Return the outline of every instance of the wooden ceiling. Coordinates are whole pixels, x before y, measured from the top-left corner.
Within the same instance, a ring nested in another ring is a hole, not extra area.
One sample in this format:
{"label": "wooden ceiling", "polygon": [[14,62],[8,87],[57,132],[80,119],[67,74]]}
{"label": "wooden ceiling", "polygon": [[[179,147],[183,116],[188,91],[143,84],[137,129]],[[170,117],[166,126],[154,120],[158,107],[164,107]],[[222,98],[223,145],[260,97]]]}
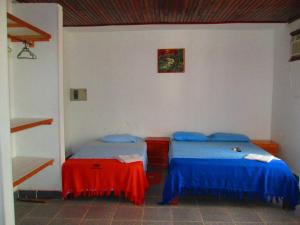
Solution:
{"label": "wooden ceiling", "polygon": [[251,22],[257,23],[262,22],[290,22],[300,17],[300,0],[17,0],[20,2],[55,2],[63,5],[64,15],[64,26],[93,26],[116,25],[156,24],[195,24]]}

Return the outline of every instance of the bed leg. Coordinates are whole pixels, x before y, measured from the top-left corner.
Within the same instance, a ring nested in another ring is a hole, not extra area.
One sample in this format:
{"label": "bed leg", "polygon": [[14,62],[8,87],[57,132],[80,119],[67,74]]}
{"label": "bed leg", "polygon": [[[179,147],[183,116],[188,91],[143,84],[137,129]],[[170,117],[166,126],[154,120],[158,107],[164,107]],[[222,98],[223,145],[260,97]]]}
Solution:
{"label": "bed leg", "polygon": [[170,204],[173,205],[178,205],[179,199],[179,197],[176,197],[172,200],[171,200]]}

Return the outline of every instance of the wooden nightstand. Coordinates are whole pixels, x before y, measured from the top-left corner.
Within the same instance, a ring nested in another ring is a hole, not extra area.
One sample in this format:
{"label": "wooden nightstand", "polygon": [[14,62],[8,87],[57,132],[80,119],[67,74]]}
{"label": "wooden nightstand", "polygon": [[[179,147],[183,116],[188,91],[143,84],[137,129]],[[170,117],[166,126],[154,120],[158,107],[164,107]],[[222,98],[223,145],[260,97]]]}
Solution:
{"label": "wooden nightstand", "polygon": [[275,156],[278,156],[279,152],[279,144],[273,141],[269,140],[252,140],[252,143],[258,146],[268,152]]}
{"label": "wooden nightstand", "polygon": [[169,146],[170,138],[166,137],[148,137],[147,139],[146,137],[147,149],[148,160],[148,164],[150,167],[163,168],[167,168],[168,166],[168,160]]}

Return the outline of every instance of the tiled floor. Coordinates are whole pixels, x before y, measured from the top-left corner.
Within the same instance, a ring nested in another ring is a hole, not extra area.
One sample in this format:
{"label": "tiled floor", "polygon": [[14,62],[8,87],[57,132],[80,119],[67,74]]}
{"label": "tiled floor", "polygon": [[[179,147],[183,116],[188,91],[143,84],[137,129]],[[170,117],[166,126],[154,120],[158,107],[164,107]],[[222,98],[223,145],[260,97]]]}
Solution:
{"label": "tiled floor", "polygon": [[16,225],[300,225],[300,206],[294,211],[283,210],[279,205],[237,201],[232,201],[220,200],[209,198],[186,197],[180,199],[179,204],[174,206],[161,206],[157,204],[161,199],[161,195],[163,187],[163,183],[151,186],[146,195],[146,200],[144,206],[136,206],[124,199],[118,199],[113,197],[99,198],[84,198],[73,200],[50,200],[45,203],[39,203],[15,202]]}

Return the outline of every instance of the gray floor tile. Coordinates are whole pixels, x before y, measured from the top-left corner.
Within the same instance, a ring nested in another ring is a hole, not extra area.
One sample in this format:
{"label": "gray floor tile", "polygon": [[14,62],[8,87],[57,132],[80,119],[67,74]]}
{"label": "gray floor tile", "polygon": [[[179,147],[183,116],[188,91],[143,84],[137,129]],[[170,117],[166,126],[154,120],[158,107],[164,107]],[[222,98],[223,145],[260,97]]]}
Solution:
{"label": "gray floor tile", "polygon": [[27,217],[29,218],[24,218],[20,223],[20,225],[46,225],[50,222],[50,218],[31,218]]}
{"label": "gray floor tile", "polygon": [[174,220],[173,225],[203,225],[203,223],[201,222],[193,222],[179,221],[175,221]]}
{"label": "gray floor tile", "polygon": [[161,221],[168,220],[172,220],[172,216],[171,209],[166,207],[167,208],[161,207],[145,207],[144,209],[144,213],[143,220],[156,220]]}
{"label": "gray floor tile", "polygon": [[80,220],[78,219],[66,219],[60,218],[56,218],[54,219],[53,219],[49,225],[78,225],[80,224]]}
{"label": "gray floor tile", "polygon": [[221,207],[206,207],[204,208],[200,208],[200,211],[202,215],[204,222],[228,222],[232,223],[233,222],[232,218],[229,214],[229,213],[225,208]]}
{"label": "gray floor tile", "polygon": [[89,219],[93,218],[98,219],[112,219],[113,215],[114,216],[116,209],[115,207],[111,207],[105,206],[107,207],[97,206],[91,206],[88,210],[87,214],[86,214],[85,218]]}
{"label": "gray floor tile", "polygon": [[268,222],[294,222],[293,213],[292,211],[282,210],[284,209],[279,208],[275,208],[269,207],[271,208],[265,208],[256,210],[257,213],[263,221]]}
{"label": "gray floor tile", "polygon": [[89,208],[85,206],[87,205],[80,206],[76,205],[77,206],[64,206],[60,212],[58,213],[57,217],[60,218],[83,218],[88,209]]}
{"label": "gray floor tile", "polygon": [[142,225],[142,221],[123,221],[113,220],[111,225]]}
{"label": "gray floor tile", "polygon": [[233,222],[204,222],[204,225],[237,225]]}
{"label": "gray floor tile", "polygon": [[267,222],[266,225],[299,225],[300,223],[296,222]]}
{"label": "gray floor tile", "polygon": [[51,218],[55,216],[62,208],[62,206],[60,205],[52,205],[44,204],[46,205],[41,205],[32,210],[28,215],[28,217],[41,218],[46,217]]}
{"label": "gray floor tile", "polygon": [[93,203],[94,199],[92,198],[76,198],[74,199],[70,199],[64,200],[64,203],[63,204],[67,206],[81,206],[86,205],[84,206],[89,206]]}
{"label": "gray floor tile", "polygon": [[232,207],[234,208],[229,208],[228,210],[233,220],[233,221],[238,222],[263,222],[259,216],[257,214],[252,208],[248,208]]}
{"label": "gray floor tile", "polygon": [[143,208],[141,207],[133,207],[125,206],[121,206],[119,207],[118,207],[114,217],[114,220],[141,220],[142,218],[143,212]]}
{"label": "gray floor tile", "polygon": [[101,206],[114,207],[118,207],[120,203],[120,199],[116,197],[112,196],[111,197],[107,197],[103,196],[105,197],[99,197],[95,198],[93,202],[92,201],[92,206]]}
{"label": "gray floor tile", "polygon": [[176,221],[202,221],[202,217],[199,209],[197,208],[188,207],[185,207],[181,208],[172,208],[172,212],[173,220]]}
{"label": "gray floor tile", "polygon": [[143,221],[142,225],[173,225],[173,222],[169,221]]}
{"label": "gray floor tile", "polygon": [[111,225],[111,220],[94,219],[93,219],[86,219],[79,225]]}
{"label": "gray floor tile", "polygon": [[32,204],[28,204],[30,205],[15,205],[15,216],[16,222],[18,222],[31,212],[34,208],[35,210],[36,205]]}
{"label": "gray floor tile", "polygon": [[235,225],[267,225],[265,223],[261,222],[237,222],[239,223],[235,223]]}

